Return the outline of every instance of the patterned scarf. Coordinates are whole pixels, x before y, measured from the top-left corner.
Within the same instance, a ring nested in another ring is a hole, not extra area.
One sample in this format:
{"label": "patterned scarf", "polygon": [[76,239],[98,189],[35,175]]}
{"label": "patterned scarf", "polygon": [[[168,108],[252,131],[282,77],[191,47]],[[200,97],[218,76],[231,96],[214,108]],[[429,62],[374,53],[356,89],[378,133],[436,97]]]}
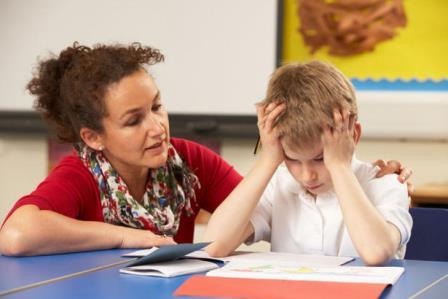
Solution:
{"label": "patterned scarf", "polygon": [[157,169],[149,169],[146,190],[141,203],[134,199],[129,192],[128,188],[123,180],[113,168],[102,152],[92,150],[83,143],[74,144],[75,149],[84,165],[90,170],[99,185],[102,209],[105,222],[115,224],[142,229],[148,229],[157,234],[173,236],[177,233],[182,212],[184,208],[188,216],[193,216],[192,201],[196,204],[194,187],[200,188],[199,180],[186,165],[170,143],[168,147],[168,157],[165,165]]}

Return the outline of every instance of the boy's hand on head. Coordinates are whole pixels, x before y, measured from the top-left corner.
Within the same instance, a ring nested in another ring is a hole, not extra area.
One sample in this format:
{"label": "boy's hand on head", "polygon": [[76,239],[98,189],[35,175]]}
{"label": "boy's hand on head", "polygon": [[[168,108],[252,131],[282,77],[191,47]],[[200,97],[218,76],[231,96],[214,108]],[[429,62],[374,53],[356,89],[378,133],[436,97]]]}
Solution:
{"label": "boy's hand on head", "polygon": [[262,155],[271,159],[276,163],[279,164],[283,161],[283,151],[281,146],[278,132],[276,128],[274,127],[276,122],[281,115],[285,111],[286,107],[284,103],[279,101],[275,101],[270,103],[266,105],[257,105],[257,113],[258,121],[257,123],[259,131],[261,144],[262,144]]}
{"label": "boy's hand on head", "polygon": [[408,195],[411,196],[413,194],[415,187],[413,183],[408,180],[412,176],[413,170],[402,165],[400,161],[395,160],[391,160],[386,162],[384,160],[380,159],[372,163],[380,168],[375,177],[379,178],[388,174],[394,174],[394,173],[398,175],[397,179],[402,183],[407,183]]}
{"label": "boy's hand on head", "polygon": [[355,145],[353,137],[354,119],[347,110],[341,112],[335,108],[333,114],[335,126],[332,128],[324,124],[322,138],[324,163],[328,169],[335,166],[339,166],[350,167]]}

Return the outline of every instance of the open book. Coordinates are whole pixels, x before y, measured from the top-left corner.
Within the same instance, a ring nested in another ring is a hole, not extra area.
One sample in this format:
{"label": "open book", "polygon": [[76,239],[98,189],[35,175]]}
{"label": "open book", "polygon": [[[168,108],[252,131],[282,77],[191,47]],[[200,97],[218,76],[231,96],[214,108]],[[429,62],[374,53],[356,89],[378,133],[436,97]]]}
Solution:
{"label": "open book", "polygon": [[402,274],[405,268],[399,267],[374,267],[352,266],[345,266],[341,267],[337,266],[305,266],[295,263],[287,263],[267,260],[263,262],[233,261],[218,269],[209,271],[206,276],[240,278],[267,279],[294,280],[311,281],[361,283],[394,284]]}
{"label": "open book", "polygon": [[231,256],[219,258],[210,257],[205,251],[199,250],[210,243],[198,243],[196,244],[179,244],[157,248],[157,247],[132,252],[124,255],[126,257],[140,257],[127,265],[126,268],[121,269],[120,272],[129,274],[159,276],[168,277],[190,273],[201,272],[218,268],[218,264],[233,262],[241,262],[262,263],[266,261],[277,263],[299,264],[302,266],[339,266],[354,259],[350,257],[304,255],[289,253],[265,252],[235,252]]}
{"label": "open book", "polygon": [[120,269],[120,273],[139,275],[167,277],[172,277],[187,274],[207,271],[219,267],[215,262],[199,259],[185,258],[185,255],[191,252],[199,250],[210,243],[197,243],[195,244],[186,243],[182,244],[170,245],[158,248],[154,247],[144,251],[145,255],[142,256],[142,251],[134,252],[124,256],[139,257],[127,264],[125,268]]}
{"label": "open book", "polygon": [[[264,262],[266,261],[284,263],[282,262],[298,264],[302,266],[339,266],[354,260],[354,257],[314,255],[289,253],[273,252],[254,252],[236,251],[229,256],[217,258],[216,257],[212,257],[202,250],[198,250],[185,253],[185,255],[178,255],[186,259],[198,259],[223,263],[234,261],[249,262]],[[159,248],[153,246],[153,248],[134,251],[123,255],[125,257],[143,257],[148,256]],[[196,245],[196,244],[179,244],[178,246],[185,246],[189,249],[191,245]],[[198,247],[199,245],[204,243],[197,243]],[[205,243],[204,247],[210,243]]]}

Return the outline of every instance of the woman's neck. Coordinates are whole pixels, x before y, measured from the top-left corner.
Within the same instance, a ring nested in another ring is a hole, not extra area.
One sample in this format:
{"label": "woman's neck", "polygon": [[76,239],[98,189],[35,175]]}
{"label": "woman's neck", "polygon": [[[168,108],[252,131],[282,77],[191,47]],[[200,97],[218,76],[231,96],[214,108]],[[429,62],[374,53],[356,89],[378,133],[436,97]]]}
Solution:
{"label": "woman's neck", "polygon": [[125,170],[126,171],[116,169],[125,184],[128,188],[130,195],[140,203],[146,190],[146,185],[148,177],[148,169],[142,169],[137,171],[133,171]]}
{"label": "woman's neck", "polygon": [[132,182],[128,183],[125,181],[128,188],[130,194],[136,201],[141,202],[143,198],[143,196],[146,190],[146,176],[145,179],[138,182]]}

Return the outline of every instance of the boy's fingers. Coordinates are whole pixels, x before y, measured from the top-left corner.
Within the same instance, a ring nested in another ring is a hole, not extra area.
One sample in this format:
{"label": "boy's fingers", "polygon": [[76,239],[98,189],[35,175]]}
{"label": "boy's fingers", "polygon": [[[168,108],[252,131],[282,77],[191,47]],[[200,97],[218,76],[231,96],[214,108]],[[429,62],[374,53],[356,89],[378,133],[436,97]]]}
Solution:
{"label": "boy's fingers", "polygon": [[354,115],[350,115],[349,118],[349,130],[351,131],[354,127],[355,121],[355,117]]}
{"label": "boy's fingers", "polygon": [[286,107],[287,106],[283,103],[281,104],[280,104],[276,107],[275,108],[271,113],[273,116],[273,118],[277,118],[278,117],[285,111]]}
{"label": "boy's fingers", "polygon": [[322,130],[321,141],[323,142],[324,146],[331,137],[332,133],[331,127],[326,124],[322,126],[323,132]]}
{"label": "boy's fingers", "polygon": [[335,109],[333,111],[333,115],[335,127],[334,129],[337,131],[342,131],[343,129],[343,118],[339,110]]}
{"label": "boy's fingers", "polygon": [[263,114],[264,106],[259,104],[257,104],[256,107],[257,116],[260,118]]}
{"label": "boy's fingers", "polygon": [[349,112],[348,110],[344,110],[342,113],[342,122],[343,128],[345,131],[349,129],[349,122],[350,118],[349,116]]}
{"label": "boy's fingers", "polygon": [[274,110],[278,104],[276,102],[272,102],[268,104],[265,109],[265,113],[268,114]]}
{"label": "boy's fingers", "polygon": [[277,104],[269,113],[266,118],[266,125],[272,128],[274,123],[278,118],[284,111],[286,107],[286,105],[282,103],[283,104]]}

